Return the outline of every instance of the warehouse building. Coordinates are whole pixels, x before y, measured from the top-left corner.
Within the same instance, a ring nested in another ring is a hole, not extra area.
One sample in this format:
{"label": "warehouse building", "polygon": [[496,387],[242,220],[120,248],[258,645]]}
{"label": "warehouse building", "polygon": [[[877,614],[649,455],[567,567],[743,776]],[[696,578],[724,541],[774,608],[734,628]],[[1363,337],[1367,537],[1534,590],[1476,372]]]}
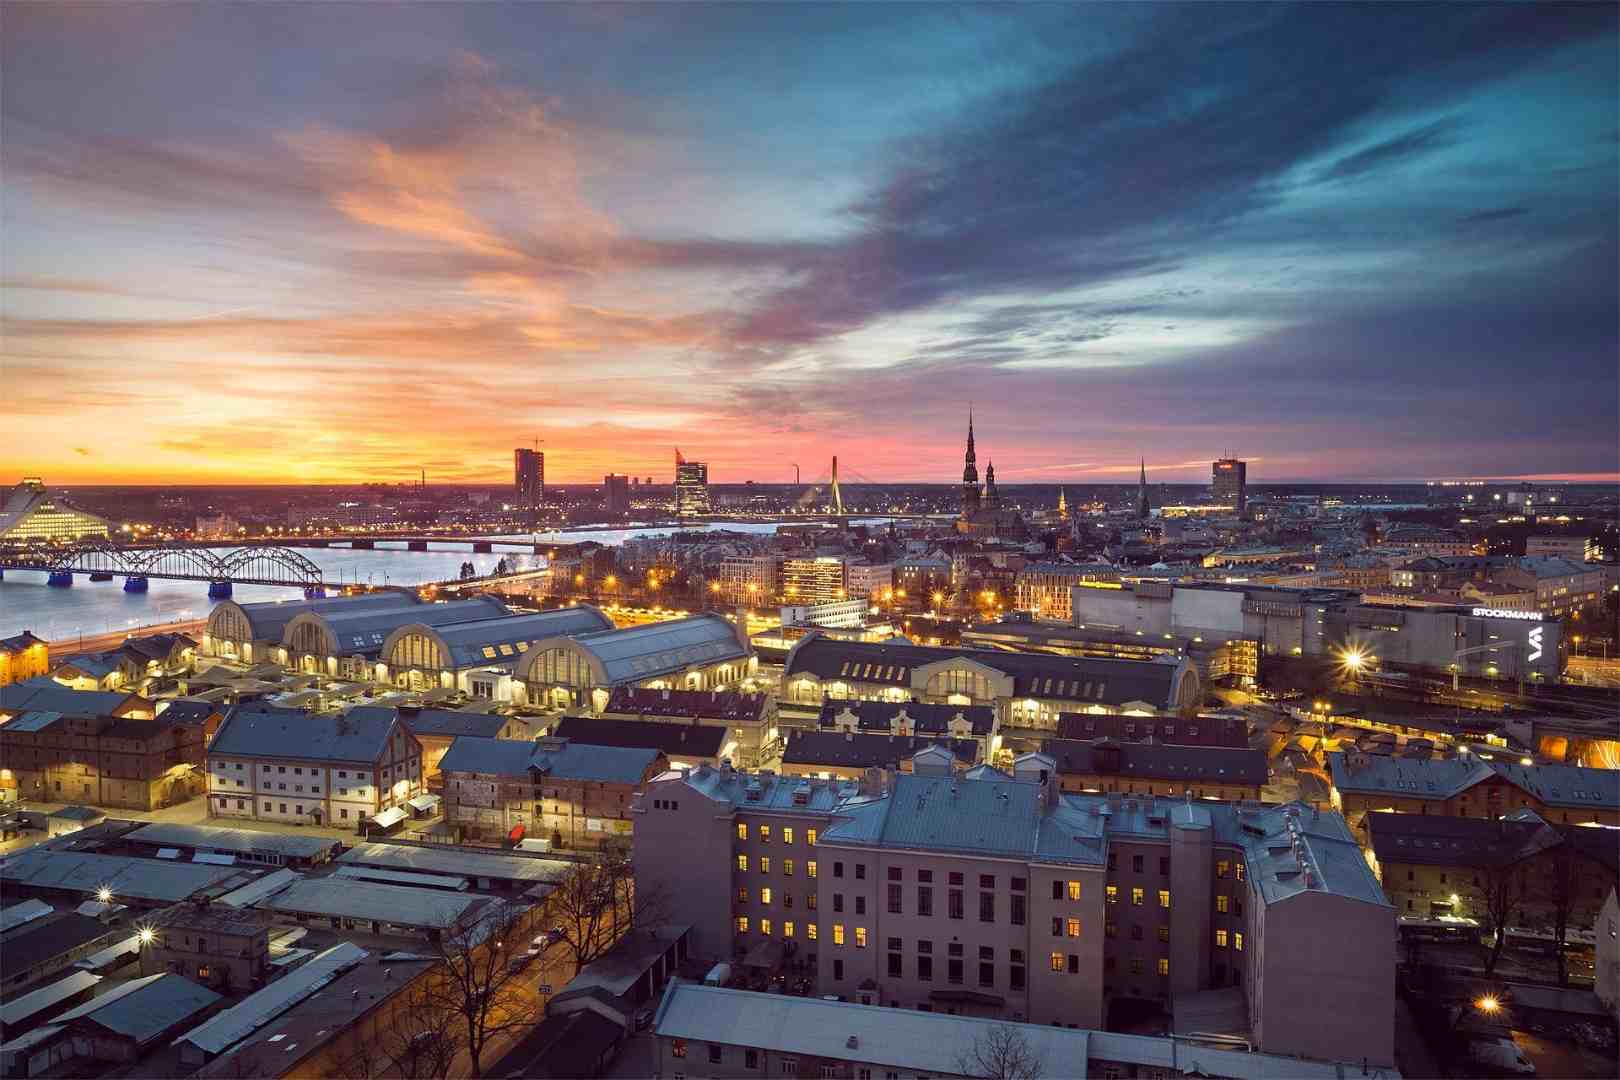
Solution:
{"label": "warehouse building", "polygon": [[515,677],[522,685],[527,704],[559,708],[587,707],[599,714],[606,708],[614,690],[631,687],[700,691],[729,689],[753,675],[757,664],[745,629],[713,613],[595,633],[566,631],[533,642],[516,665]]}

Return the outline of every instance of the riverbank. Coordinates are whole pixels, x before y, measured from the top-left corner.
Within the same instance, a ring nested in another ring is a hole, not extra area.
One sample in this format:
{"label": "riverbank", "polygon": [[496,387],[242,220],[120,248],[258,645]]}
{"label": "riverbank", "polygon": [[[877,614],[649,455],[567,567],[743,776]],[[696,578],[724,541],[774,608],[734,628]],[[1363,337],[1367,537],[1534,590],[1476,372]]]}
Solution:
{"label": "riverbank", "polygon": [[146,636],[164,633],[185,633],[198,638],[207,627],[207,619],[190,619],[127,627],[110,633],[77,636],[49,641],[49,652],[53,663],[81,655],[106,651],[116,648],[131,636]]}

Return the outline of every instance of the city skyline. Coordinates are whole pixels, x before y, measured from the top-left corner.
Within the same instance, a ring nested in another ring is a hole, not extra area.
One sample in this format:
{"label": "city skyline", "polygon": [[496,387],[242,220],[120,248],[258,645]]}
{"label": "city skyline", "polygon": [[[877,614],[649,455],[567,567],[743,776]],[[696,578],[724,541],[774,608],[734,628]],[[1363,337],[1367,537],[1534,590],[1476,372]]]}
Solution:
{"label": "city skyline", "polygon": [[479,5],[392,8],[385,26],[362,8],[112,6],[12,5],[1,30],[7,246],[0,282],[8,407],[0,460],[54,484],[410,481],[509,483],[513,450],[541,433],[551,483],[584,485],[616,471],[671,482],[674,446],[707,463],[716,483],[820,478],[836,453],[849,482],[951,482],[973,401],[981,453],[1004,483],[1131,483],[1144,453],[1153,481],[1207,484],[1211,461],[1229,452],[1248,461],[1252,483],[1402,482],[1444,478],[1611,480],[1620,475],[1617,403],[1617,12],[1610,6],[1283,7],[1131,6],[1020,8],[649,8]]}

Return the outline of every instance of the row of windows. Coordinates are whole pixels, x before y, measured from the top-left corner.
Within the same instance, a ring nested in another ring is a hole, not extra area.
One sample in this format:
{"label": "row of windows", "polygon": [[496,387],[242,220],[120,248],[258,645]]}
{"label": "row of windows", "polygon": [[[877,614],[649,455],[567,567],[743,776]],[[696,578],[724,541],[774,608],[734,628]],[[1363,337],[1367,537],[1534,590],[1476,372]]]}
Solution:
{"label": "row of windows", "polygon": [[[793,920],[786,920],[781,923],[782,936],[788,939],[795,938],[797,934],[797,926]],[[738,916],[735,921],[736,930],[740,934],[748,933],[752,924],[749,916]],[[769,937],[774,929],[772,919],[765,917],[758,920],[758,932]],[[818,941],[818,924],[808,921],[803,928],[808,941]],[[865,933],[864,929],[858,931],[861,941],[860,947],[864,947]],[[842,927],[838,932],[842,935]]]}
{"label": "row of windows", "polygon": [[[790,858],[780,859],[781,871],[784,876],[794,876],[796,868],[796,861]],[[758,873],[769,875],[772,871],[772,859],[768,856],[762,856],[757,859]],[[804,866],[806,877],[818,878],[818,864],[816,860],[805,860]],[[737,869],[741,872],[748,872],[750,867],[749,855],[739,853],[736,857]]]}
{"label": "row of windows", "polygon": [[[1143,906],[1145,902],[1146,890],[1139,886],[1132,886],[1130,892],[1132,906]],[[1119,901],[1119,886],[1110,884],[1105,887],[1105,895],[1107,903],[1116,905]],[[1170,909],[1170,890],[1160,888],[1157,892],[1158,906],[1163,909]],[[1217,897],[1218,902],[1226,897]]]}
{"label": "row of windows", "polygon": [[[773,832],[772,826],[768,824],[759,824],[755,832],[760,843],[772,843]],[[783,826],[780,830],[780,842],[786,845],[794,845],[796,833],[793,826]],[[736,831],[738,840],[747,841],[750,837],[750,826],[745,822],[737,822]],[[808,846],[815,846],[817,842],[818,830],[812,828],[805,830],[805,839]],[[860,876],[864,878],[864,866],[860,871]]]}

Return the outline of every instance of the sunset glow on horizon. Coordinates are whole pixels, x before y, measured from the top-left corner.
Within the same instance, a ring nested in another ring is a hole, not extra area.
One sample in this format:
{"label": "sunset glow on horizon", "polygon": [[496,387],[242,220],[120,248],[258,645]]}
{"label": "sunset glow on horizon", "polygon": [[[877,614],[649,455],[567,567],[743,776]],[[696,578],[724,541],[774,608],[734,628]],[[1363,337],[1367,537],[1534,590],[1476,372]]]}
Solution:
{"label": "sunset glow on horizon", "polygon": [[953,481],[971,402],[980,450],[1005,483],[1131,483],[1145,454],[1153,482],[1208,482],[1209,460],[1228,452],[1248,458],[1250,482],[1491,478],[1610,481],[1620,478],[1620,425],[1616,8],[1581,4],[1533,21],[1520,7],[1233,9],[1220,20],[1177,5],[1006,8],[471,5],[14,5],[0,27],[6,238],[0,269],[1,466],[57,484],[257,483],[511,482],[513,449],[541,438],[548,483],[597,483],[609,471],[670,481],[675,448],[708,463],[713,483],[813,481],[837,453],[845,481]]}

